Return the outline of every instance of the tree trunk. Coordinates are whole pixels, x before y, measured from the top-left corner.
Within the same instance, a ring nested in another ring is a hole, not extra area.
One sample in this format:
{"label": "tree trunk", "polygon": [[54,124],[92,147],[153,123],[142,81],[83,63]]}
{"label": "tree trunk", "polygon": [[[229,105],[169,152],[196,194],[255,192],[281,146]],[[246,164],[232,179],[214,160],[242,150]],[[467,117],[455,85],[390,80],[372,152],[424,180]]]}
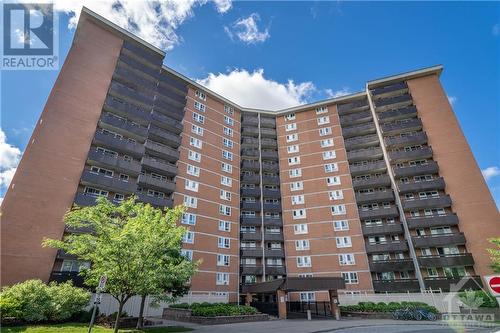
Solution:
{"label": "tree trunk", "polygon": [[118,333],[119,323],[123,308],[125,302],[123,297],[122,297],[119,302],[119,307],[115,321],[114,329],[114,333]]}
{"label": "tree trunk", "polygon": [[145,303],[147,295],[141,295],[141,299],[140,310],[139,314],[136,328],[139,329],[141,329],[143,326],[143,319]]}

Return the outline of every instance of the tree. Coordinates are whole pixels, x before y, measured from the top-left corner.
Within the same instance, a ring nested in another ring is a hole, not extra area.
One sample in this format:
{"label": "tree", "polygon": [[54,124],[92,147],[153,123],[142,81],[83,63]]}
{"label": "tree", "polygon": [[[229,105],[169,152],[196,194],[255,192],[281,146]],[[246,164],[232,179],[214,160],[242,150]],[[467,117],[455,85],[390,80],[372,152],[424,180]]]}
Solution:
{"label": "tree", "polygon": [[75,207],[65,215],[65,224],[73,228],[89,228],[93,232],[80,234],[69,234],[62,240],[45,239],[43,245],[60,249],[90,263],[92,268],[81,271],[88,286],[97,286],[100,276],[107,276],[106,291],[118,301],[118,310],[113,331],[118,332],[119,321],[124,305],[134,295],[158,294],[170,292],[169,287],[186,284],[195,271],[196,265],[181,255],[182,238],[187,229],[177,226],[185,208],[181,206],[163,211],[146,204],[136,202],[134,196],[116,206],[105,198],[99,197],[95,206],[85,207]]}
{"label": "tree", "polygon": [[489,242],[497,246],[497,248],[493,249],[487,249],[490,254],[490,257],[492,261],[491,267],[495,273],[500,273],[500,238],[491,238],[493,239],[489,239]]}

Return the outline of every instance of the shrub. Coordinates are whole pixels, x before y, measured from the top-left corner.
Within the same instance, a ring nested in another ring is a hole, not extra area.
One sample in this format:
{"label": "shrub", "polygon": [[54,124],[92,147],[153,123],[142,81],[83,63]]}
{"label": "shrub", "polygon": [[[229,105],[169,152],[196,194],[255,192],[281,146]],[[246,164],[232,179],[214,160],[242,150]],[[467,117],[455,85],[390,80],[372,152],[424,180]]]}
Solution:
{"label": "shrub", "polygon": [[10,317],[14,317],[27,322],[56,321],[63,321],[69,319],[76,313],[83,310],[88,303],[90,295],[87,291],[72,286],[71,282],[62,283],[58,285],[54,283],[47,285],[40,280],[29,280],[22,283],[16,284],[10,287],[5,287],[0,294],[0,310],[2,318]]}
{"label": "shrub", "polygon": [[391,312],[408,307],[413,308],[420,308],[433,313],[438,313],[437,309],[434,307],[422,302],[400,302],[402,303],[395,302],[391,302],[387,304],[383,302],[376,303],[370,302],[360,302],[356,305],[341,306],[341,311],[354,312]]}
{"label": "shrub", "polygon": [[[477,291],[473,291],[461,292],[459,293],[459,297],[462,301],[463,300],[467,299],[467,297],[477,298],[481,298],[482,300],[482,304],[478,307],[483,308],[495,308],[499,307],[499,305],[496,299],[488,292],[488,293],[482,290],[475,290]],[[463,302],[466,303],[468,302]]]}
{"label": "shrub", "polygon": [[250,306],[242,306],[225,303],[209,303],[206,302],[202,303],[194,303],[190,304],[184,303],[174,304],[170,305],[171,308],[188,309],[192,309],[192,315],[195,316],[209,317],[226,316],[250,315],[259,313],[256,309]]}

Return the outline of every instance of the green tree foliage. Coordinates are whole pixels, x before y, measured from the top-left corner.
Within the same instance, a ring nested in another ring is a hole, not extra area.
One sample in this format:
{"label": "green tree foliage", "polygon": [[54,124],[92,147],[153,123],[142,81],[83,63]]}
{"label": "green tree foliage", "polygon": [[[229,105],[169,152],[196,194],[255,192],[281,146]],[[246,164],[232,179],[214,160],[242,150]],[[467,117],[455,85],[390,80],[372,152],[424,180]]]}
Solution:
{"label": "green tree foliage", "polygon": [[492,261],[491,267],[495,273],[500,273],[500,238],[491,238],[493,239],[489,239],[489,242],[497,246],[493,249],[487,249],[490,254],[490,257]]}
{"label": "green tree foliage", "polygon": [[82,270],[86,285],[97,286],[100,276],[107,276],[106,291],[117,300],[119,306],[115,324],[115,332],[117,332],[119,317],[126,302],[134,295],[158,295],[176,293],[177,289],[188,290],[184,287],[196,270],[196,263],[192,263],[181,255],[182,238],[187,229],[177,225],[184,211],[184,206],[179,206],[173,209],[160,210],[149,205],[137,202],[134,197],[115,205],[103,197],[97,199],[97,204],[89,207],[75,207],[65,215],[65,224],[73,228],[88,228],[93,231],[89,233],[67,235],[63,240],[45,239],[43,245],[61,249],[86,261],[91,262],[91,268]]}

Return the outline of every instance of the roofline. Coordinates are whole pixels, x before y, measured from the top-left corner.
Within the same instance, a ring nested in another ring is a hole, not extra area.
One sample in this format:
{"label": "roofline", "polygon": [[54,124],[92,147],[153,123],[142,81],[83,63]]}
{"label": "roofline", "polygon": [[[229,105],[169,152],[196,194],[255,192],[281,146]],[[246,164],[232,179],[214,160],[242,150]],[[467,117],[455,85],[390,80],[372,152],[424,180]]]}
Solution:
{"label": "roofline", "polygon": [[440,76],[443,70],[443,65],[438,65],[433,66],[429,67],[426,67],[418,70],[406,72],[369,81],[367,81],[366,88],[374,88],[380,85],[398,81],[400,81],[403,79],[412,79],[430,75],[435,74]]}

